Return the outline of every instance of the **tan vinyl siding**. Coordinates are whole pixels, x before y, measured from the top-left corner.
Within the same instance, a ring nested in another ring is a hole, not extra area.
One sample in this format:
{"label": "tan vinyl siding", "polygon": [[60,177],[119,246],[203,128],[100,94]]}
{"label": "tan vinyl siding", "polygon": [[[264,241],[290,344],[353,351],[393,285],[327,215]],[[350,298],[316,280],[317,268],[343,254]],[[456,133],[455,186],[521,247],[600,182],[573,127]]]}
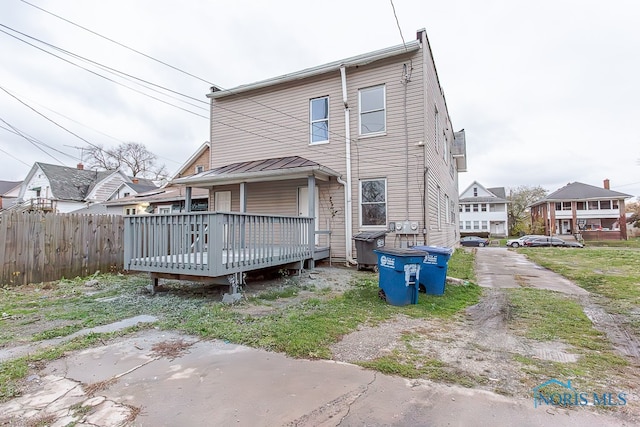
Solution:
{"label": "tan vinyl siding", "polygon": [[[346,70],[350,114],[352,189],[353,212],[351,212],[354,234],[360,232],[359,180],[385,178],[387,183],[387,222],[408,220],[420,222],[420,230],[427,228],[427,237],[420,234],[418,242],[452,247],[458,239],[458,225],[445,218],[446,207],[442,204],[440,229],[437,218],[437,186],[441,188],[441,205],[447,196],[455,202],[455,213],[457,218],[457,173],[451,178],[448,162],[442,160],[442,147],[436,152],[434,146],[434,110],[439,109],[440,130],[445,130],[453,142],[453,131],[427,43],[422,49]],[[296,155],[312,160],[336,171],[346,180],[346,163],[344,112],[340,70],[323,75],[231,96],[212,99],[211,148],[211,168],[238,162]],[[306,186],[306,180],[247,184],[247,211],[252,212],[297,215],[297,186]],[[345,237],[350,242],[352,236],[344,236],[344,188],[333,179],[329,183],[317,181],[320,191],[320,229],[330,224],[332,232],[332,253],[336,256],[344,256]],[[385,84],[386,133],[374,136],[359,136],[359,120],[358,89]],[[309,99],[329,96],[329,144],[309,145]],[[405,86],[402,82],[403,64],[413,68],[410,81]],[[239,206],[238,185],[232,186],[234,209]],[[428,171],[426,195],[424,181],[425,167]]]}

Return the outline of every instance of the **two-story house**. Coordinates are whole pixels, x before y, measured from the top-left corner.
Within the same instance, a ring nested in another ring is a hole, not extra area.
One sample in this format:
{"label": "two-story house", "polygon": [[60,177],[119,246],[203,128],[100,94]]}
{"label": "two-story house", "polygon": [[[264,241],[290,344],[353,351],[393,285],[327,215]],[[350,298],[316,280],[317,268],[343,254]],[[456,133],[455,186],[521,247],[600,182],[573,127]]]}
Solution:
{"label": "two-story house", "polygon": [[188,208],[195,188],[205,189],[209,195],[209,212],[129,216],[125,218],[125,269],[150,272],[154,289],[159,278],[187,279],[229,284],[234,294],[246,271],[293,264],[297,268],[328,258],[357,264],[353,237],[363,231],[386,234],[386,246],[406,247],[419,244],[453,247],[458,241],[458,173],[466,170],[466,143],[464,130],[454,131],[425,30],[419,30],[414,41],[230,89],[211,87],[210,156],[208,168],[200,173],[175,179],[171,183],[186,185],[185,204]]}
{"label": "two-story house", "polygon": [[485,188],[475,180],[468,188],[461,193],[459,197],[459,211],[460,219],[459,226],[461,235],[476,235],[498,237],[506,237],[508,233],[508,201],[506,197],[505,187]]}
{"label": "two-story house", "polygon": [[[31,169],[22,183],[18,198],[24,209],[40,210],[49,212],[66,213],[76,211],[87,207],[93,204],[105,201],[123,182],[132,182],[132,178],[120,171],[98,171],[86,170],[81,163],[75,168],[36,162]],[[144,185],[154,185],[151,181],[144,179],[138,179],[138,182]]]}
{"label": "two-story house", "polygon": [[454,132],[426,33],[420,30],[415,41],[227,90],[212,87],[208,96],[211,101],[211,156],[208,171],[175,180],[188,186],[209,188],[212,209],[229,208],[233,211],[272,214],[314,216],[316,228],[331,230],[332,256],[353,260],[352,236],[361,231],[391,230],[386,244],[404,245],[423,244],[453,247],[459,238],[457,217],[458,173],[466,168],[464,131]]}
{"label": "two-story house", "polygon": [[530,206],[532,221],[541,221],[545,228],[545,235],[563,235],[580,234],[584,240],[627,240],[627,227],[625,213],[625,199],[632,197],[631,195],[611,190],[609,180],[605,178],[603,187],[598,187],[578,182],[570,183]]}

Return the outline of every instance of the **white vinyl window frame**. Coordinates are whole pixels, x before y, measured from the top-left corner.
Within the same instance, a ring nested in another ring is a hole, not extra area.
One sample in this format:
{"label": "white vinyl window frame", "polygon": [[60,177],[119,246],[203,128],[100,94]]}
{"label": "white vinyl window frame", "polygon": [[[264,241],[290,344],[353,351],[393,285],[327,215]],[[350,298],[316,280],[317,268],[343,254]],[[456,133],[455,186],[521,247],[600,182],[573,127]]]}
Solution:
{"label": "white vinyl window frame", "polygon": [[310,122],[309,131],[309,141],[310,145],[329,143],[329,96],[325,96],[321,97],[315,98],[309,100],[309,124]]}
{"label": "white vinyl window frame", "polygon": [[[360,226],[364,228],[372,227],[373,228],[384,228],[387,226],[388,210],[388,197],[387,192],[388,188],[386,178],[360,179],[359,186],[359,218]],[[365,194],[372,189],[367,189],[369,183],[376,183],[385,187],[383,193],[379,198],[370,197],[374,194]],[[377,206],[378,211],[381,207],[382,209],[375,218],[373,218],[374,210]]]}
{"label": "white vinyl window frame", "polygon": [[[359,119],[359,136],[373,136],[386,134],[386,85],[383,84],[359,89],[358,93]],[[380,120],[378,127],[373,127],[373,120]],[[367,102],[362,101],[364,96]],[[379,99],[369,99],[379,97]]]}

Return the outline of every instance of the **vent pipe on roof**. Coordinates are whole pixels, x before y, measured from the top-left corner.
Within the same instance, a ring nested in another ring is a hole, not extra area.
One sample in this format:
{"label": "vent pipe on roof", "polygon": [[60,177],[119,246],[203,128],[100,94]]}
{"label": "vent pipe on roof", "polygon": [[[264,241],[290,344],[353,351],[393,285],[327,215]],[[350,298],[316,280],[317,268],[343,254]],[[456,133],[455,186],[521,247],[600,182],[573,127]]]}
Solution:
{"label": "vent pipe on roof", "polygon": [[77,169],[80,170],[84,170],[84,165],[82,163],[78,163],[77,165]]}
{"label": "vent pipe on roof", "polygon": [[610,180],[608,179],[604,179],[604,188],[608,190],[610,190]]}

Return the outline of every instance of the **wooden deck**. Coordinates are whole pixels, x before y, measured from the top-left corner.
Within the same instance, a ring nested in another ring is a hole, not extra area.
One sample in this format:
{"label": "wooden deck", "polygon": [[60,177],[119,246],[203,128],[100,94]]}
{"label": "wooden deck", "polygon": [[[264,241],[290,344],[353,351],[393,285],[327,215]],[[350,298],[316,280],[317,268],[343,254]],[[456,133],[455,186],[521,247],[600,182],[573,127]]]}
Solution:
{"label": "wooden deck", "polygon": [[[150,272],[155,280],[161,277],[207,281],[229,284],[237,283],[245,272],[278,266],[292,265],[302,268],[306,260],[313,267],[313,261],[330,257],[328,233],[314,231],[313,218],[234,213],[200,212],[184,214],[125,216],[125,248],[124,265],[126,270]],[[326,245],[317,245],[315,240],[325,237]]]}

